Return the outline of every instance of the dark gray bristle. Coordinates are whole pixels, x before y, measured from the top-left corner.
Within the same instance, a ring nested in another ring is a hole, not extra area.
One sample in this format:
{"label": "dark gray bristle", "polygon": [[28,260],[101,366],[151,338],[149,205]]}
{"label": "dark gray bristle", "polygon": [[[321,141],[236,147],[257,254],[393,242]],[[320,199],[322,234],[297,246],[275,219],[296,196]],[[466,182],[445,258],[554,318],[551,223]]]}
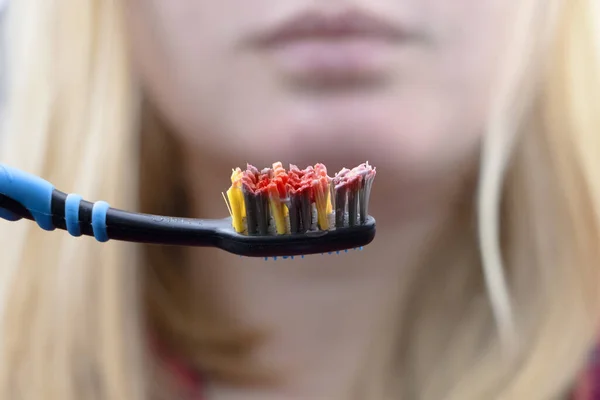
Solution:
{"label": "dark gray bristle", "polygon": [[244,185],[242,189],[246,210],[246,215],[247,231],[249,235],[256,235],[258,232],[258,217],[256,211],[257,209],[256,198],[255,194],[251,193]]}
{"label": "dark gray bristle", "polygon": [[256,197],[256,210],[258,226],[258,235],[269,235],[269,221],[270,217],[268,199],[265,193],[259,193]]}
{"label": "dark gray bristle", "polygon": [[336,228],[341,228],[345,226],[345,217],[347,205],[347,186],[342,186],[334,189],[335,214],[335,220]]}
{"label": "dark gray bristle", "polygon": [[310,194],[308,190],[303,190],[305,191],[300,192],[300,204],[301,228],[300,232],[306,232],[311,229],[312,219],[312,207],[310,199]]}
{"label": "dark gray bristle", "polygon": [[290,233],[294,234],[295,233],[300,233],[301,225],[301,204],[299,196],[295,195],[291,195],[290,197],[288,210],[290,225]]}
{"label": "dark gray bristle", "polygon": [[361,187],[359,190],[359,203],[360,223],[364,224],[368,215],[368,209],[370,197],[371,190],[374,179],[371,175],[371,177],[366,176],[368,177],[364,177],[361,183]]}
{"label": "dark gray bristle", "polygon": [[358,192],[354,189],[348,189],[348,225],[351,227],[356,226],[358,222]]}

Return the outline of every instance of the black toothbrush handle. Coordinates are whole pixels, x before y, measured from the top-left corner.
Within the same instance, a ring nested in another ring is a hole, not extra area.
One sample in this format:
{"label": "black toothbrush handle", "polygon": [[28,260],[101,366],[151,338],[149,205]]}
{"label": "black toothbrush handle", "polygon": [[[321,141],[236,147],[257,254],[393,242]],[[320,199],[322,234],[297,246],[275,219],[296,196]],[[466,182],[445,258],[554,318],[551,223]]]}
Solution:
{"label": "black toothbrush handle", "polygon": [[[80,204],[78,221],[79,233],[72,236],[89,236],[99,238],[101,242],[108,241],[104,239],[132,242],[155,244],[216,247],[222,238],[221,230],[231,229],[231,218],[203,220],[170,217],[128,212],[113,208],[107,208],[105,221],[106,236],[103,238],[94,233],[94,225],[92,224],[94,203],[82,200]],[[54,229],[69,231],[65,214],[65,208],[68,195],[54,189],[51,204],[51,218]],[[22,218],[35,221],[34,217],[30,211],[20,203],[0,193],[0,208],[17,218],[4,218],[14,221]]]}
{"label": "black toothbrush handle", "polygon": [[57,229],[66,230],[73,236],[92,236],[102,243],[112,239],[133,242],[196,246],[217,246],[223,236],[222,231],[231,227],[231,219],[215,220],[203,220],[168,217],[128,212],[109,207],[105,202],[92,203],[84,200],[79,195],[68,195],[55,189],[52,184],[38,177],[10,167],[0,164],[0,217],[13,222],[23,218],[36,221],[41,228],[48,231]]}
{"label": "black toothbrush handle", "polygon": [[[219,219],[200,219],[180,218],[130,212],[108,207],[105,219],[106,235],[109,239],[132,242],[171,245],[196,246],[213,247],[217,246],[222,236],[222,230],[231,230],[231,218]],[[94,218],[94,203],[81,201],[79,208],[79,223],[82,235],[94,236],[98,239],[93,222]],[[67,230],[67,219],[65,215],[66,204],[68,196],[55,189],[52,200],[53,222],[57,228]]]}

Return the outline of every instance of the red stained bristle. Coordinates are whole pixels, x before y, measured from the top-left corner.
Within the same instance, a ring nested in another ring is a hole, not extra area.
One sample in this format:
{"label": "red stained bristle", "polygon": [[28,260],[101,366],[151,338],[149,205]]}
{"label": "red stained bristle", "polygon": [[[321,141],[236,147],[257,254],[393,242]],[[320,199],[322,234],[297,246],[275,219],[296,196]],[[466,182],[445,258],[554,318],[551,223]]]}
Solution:
{"label": "red stained bristle", "polygon": [[347,177],[346,183],[349,188],[353,190],[358,190],[361,182],[360,176],[356,175],[353,176],[348,178]]}
{"label": "red stained bristle", "polygon": [[242,183],[246,190],[253,194],[263,193],[266,189],[270,182],[270,173],[266,170],[260,171],[255,167],[249,164],[248,163],[246,171],[243,172],[242,177]]}
{"label": "red stained bristle", "polygon": [[314,196],[311,189],[312,183],[315,176],[314,172],[314,168],[310,166],[303,170],[300,170],[296,165],[290,165],[290,169],[288,173],[289,178],[287,184],[287,188],[290,193],[294,194],[303,192],[307,190],[310,192],[311,201],[313,200]]}
{"label": "red stained bristle", "polygon": [[275,182],[271,182],[265,189],[271,198],[282,198],[278,190],[277,185]]}
{"label": "red stained bristle", "polygon": [[[337,227],[349,226],[364,220],[368,215],[368,202],[372,183],[376,173],[375,169],[367,163],[359,165],[352,169],[343,168],[333,178],[328,176],[326,166],[320,163],[301,169],[291,163],[287,171],[280,162],[275,162],[272,167],[260,170],[253,165],[247,164],[246,170],[242,172],[240,179],[245,193],[253,195],[257,198],[283,201],[290,211],[288,223],[293,225],[290,229],[295,232],[302,232],[310,229],[306,221],[310,224],[310,205],[317,206],[318,210],[319,225],[327,229],[328,223],[324,220],[323,207],[327,207],[327,213],[334,212]],[[269,210],[261,217],[261,213],[265,213],[260,202],[250,205],[251,200],[245,199],[248,212],[248,218],[254,228],[258,221],[262,224],[264,229],[265,220],[261,218],[269,218]]]}
{"label": "red stained bristle", "polygon": [[250,180],[244,176],[242,176],[241,182],[242,180],[242,185],[246,191],[247,191],[253,194],[255,193],[255,184]]}
{"label": "red stained bristle", "polygon": [[260,171],[255,167],[250,164],[247,164],[247,169],[248,173],[253,174],[251,175],[258,176],[260,173]]}
{"label": "red stained bristle", "polygon": [[289,180],[289,177],[287,173],[280,163],[275,163],[273,170],[273,176],[271,180],[276,186],[280,197],[283,198],[287,197],[287,188],[286,186]]}
{"label": "red stained bristle", "polygon": [[248,235],[291,234],[301,234],[315,229],[328,230],[337,228],[352,227],[366,222],[368,217],[368,204],[375,171],[368,163],[362,164],[350,170],[345,168],[338,172],[333,178],[328,176],[326,166],[320,163],[301,169],[291,163],[287,171],[280,162],[275,162],[271,167],[260,170],[248,163],[244,172],[239,167],[232,172],[232,186],[228,192],[229,201],[237,204],[230,208],[232,219],[237,223],[234,227],[238,233],[247,232]]}
{"label": "red stained bristle", "polygon": [[373,178],[376,172],[376,170],[369,167],[365,164],[361,164],[351,170],[344,168],[333,178],[333,182],[336,188],[345,187],[352,189],[359,189],[361,185],[368,178]]}
{"label": "red stained bristle", "polygon": [[260,193],[265,191],[268,186],[274,183],[281,198],[285,198],[290,193],[296,193],[311,189],[316,179],[320,185],[328,185],[332,180],[336,187],[345,186],[354,189],[358,189],[363,181],[368,178],[373,178],[376,172],[375,169],[365,164],[360,165],[351,170],[345,168],[338,172],[333,179],[327,175],[327,170],[324,164],[316,164],[314,167],[310,166],[301,171],[296,165],[291,164],[287,173],[280,163],[275,163],[273,168],[267,168],[261,171],[249,164],[242,175],[242,182],[246,189],[253,193]]}
{"label": "red stained bristle", "polygon": [[315,174],[318,176],[327,177],[327,169],[325,166],[325,165],[318,163],[320,164],[316,164],[314,168]]}

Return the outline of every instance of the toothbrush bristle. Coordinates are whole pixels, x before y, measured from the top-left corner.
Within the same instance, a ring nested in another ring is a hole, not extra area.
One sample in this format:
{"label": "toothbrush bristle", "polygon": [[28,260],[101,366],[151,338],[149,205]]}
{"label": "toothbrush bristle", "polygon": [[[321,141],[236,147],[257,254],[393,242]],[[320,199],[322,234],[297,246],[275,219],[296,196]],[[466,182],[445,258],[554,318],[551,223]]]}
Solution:
{"label": "toothbrush bristle", "polygon": [[232,218],[233,227],[237,233],[252,235],[282,235],[304,233],[311,231],[324,231],[364,224],[368,215],[368,205],[372,186],[377,170],[366,162],[351,169],[343,168],[331,178],[327,173],[327,169],[324,164],[316,164],[302,170],[292,163],[286,172],[281,162],[276,162],[269,168],[259,169],[249,164],[243,172],[240,168],[234,169],[231,178],[232,185],[227,192],[226,202]]}

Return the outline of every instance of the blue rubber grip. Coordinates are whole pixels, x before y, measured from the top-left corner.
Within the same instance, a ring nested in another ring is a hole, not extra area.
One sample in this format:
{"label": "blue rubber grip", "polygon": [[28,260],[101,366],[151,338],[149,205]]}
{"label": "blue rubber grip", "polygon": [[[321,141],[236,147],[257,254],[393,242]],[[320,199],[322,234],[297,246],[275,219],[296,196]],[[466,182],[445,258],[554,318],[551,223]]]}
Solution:
{"label": "blue rubber grip", "polygon": [[81,236],[81,230],[79,222],[79,216],[80,204],[82,200],[82,196],[75,194],[69,194],[66,199],[65,204],[65,223],[68,233],[75,237]]}
{"label": "blue rubber grip", "polygon": [[109,239],[107,230],[106,221],[107,213],[110,207],[109,204],[103,201],[99,201],[94,204],[92,211],[92,227],[94,236],[98,242],[107,242]]}
{"label": "blue rubber grip", "polygon": [[[52,214],[51,205],[54,186],[48,182],[36,176],[17,169],[0,164],[0,194],[4,195],[18,202],[29,210],[37,224],[43,229],[47,231],[51,231],[55,229],[52,219]],[[0,210],[0,218],[12,221],[20,219],[12,213]]]}

